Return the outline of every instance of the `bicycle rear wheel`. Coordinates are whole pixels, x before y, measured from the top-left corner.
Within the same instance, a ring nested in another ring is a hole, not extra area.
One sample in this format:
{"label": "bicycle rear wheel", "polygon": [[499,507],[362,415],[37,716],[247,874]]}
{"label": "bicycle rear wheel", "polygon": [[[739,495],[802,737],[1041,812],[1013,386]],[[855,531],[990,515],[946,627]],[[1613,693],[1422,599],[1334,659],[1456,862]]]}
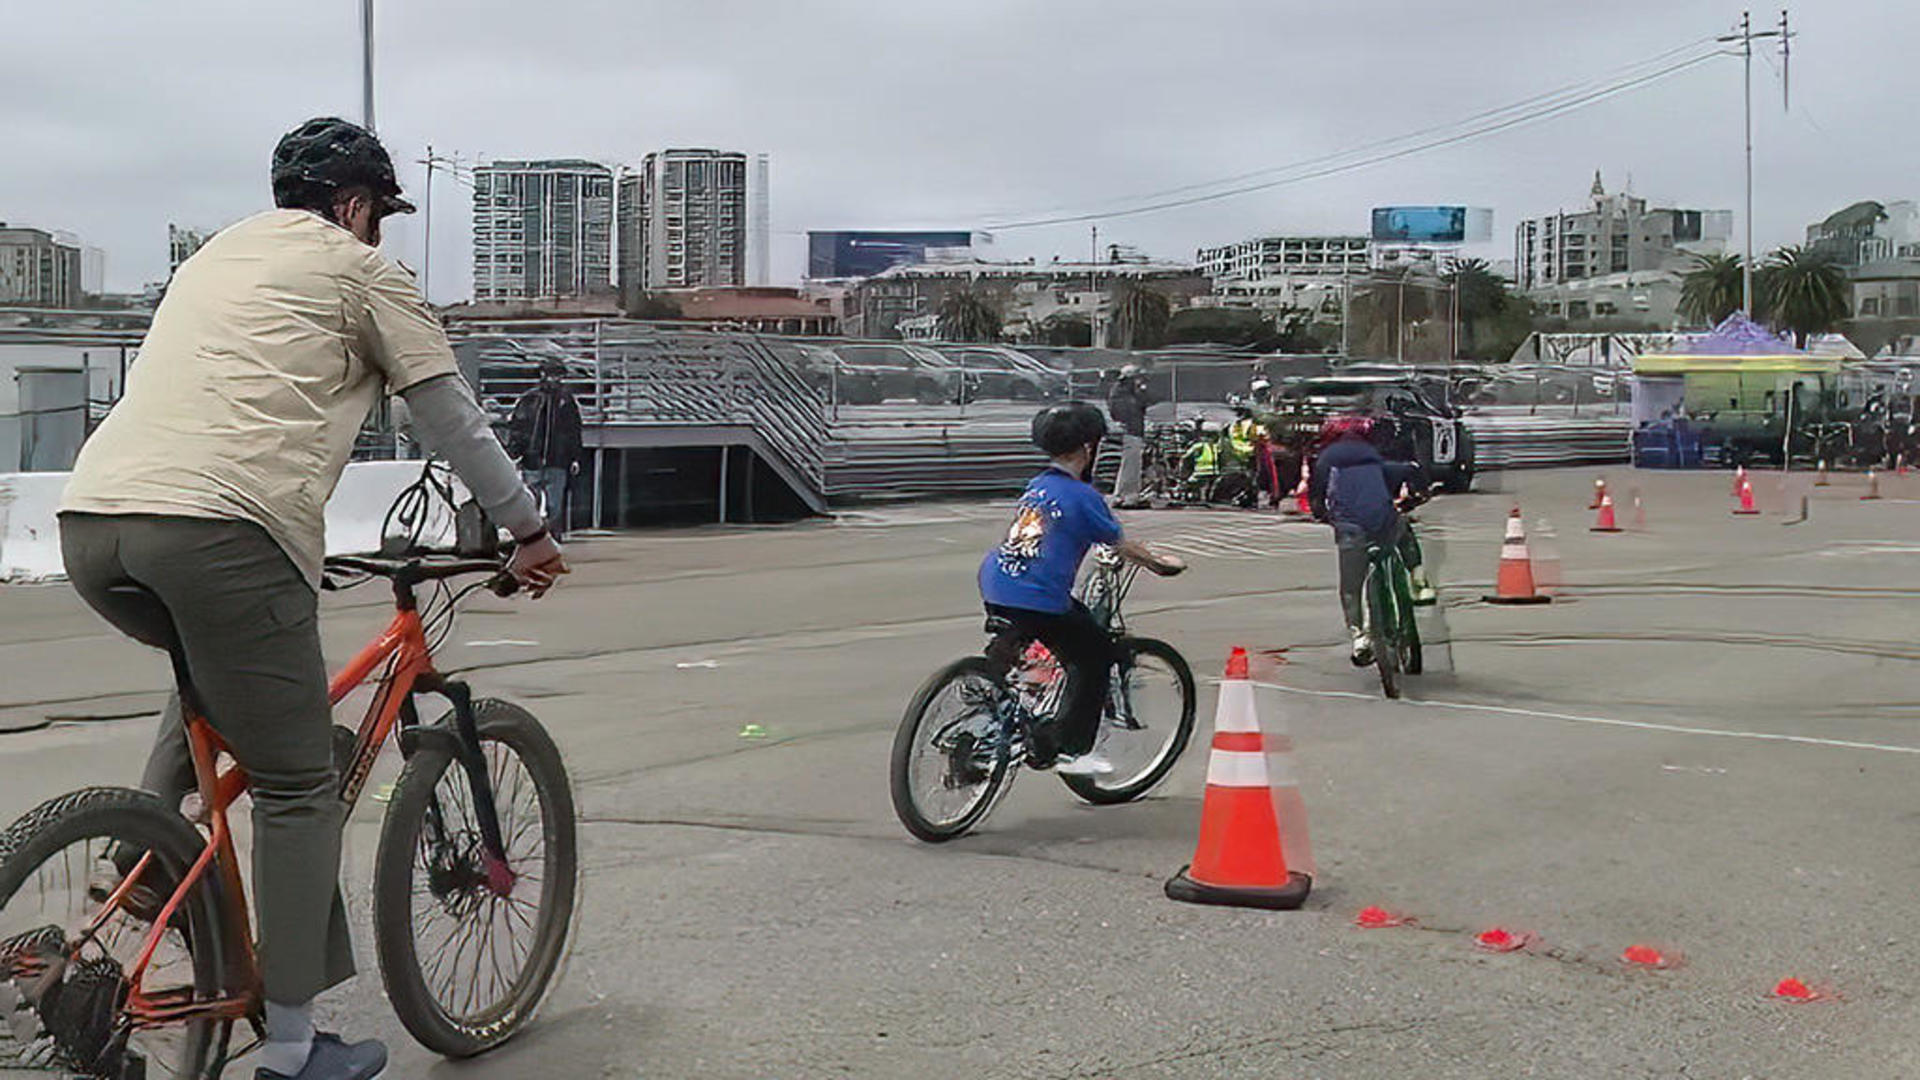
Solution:
{"label": "bicycle rear wheel", "polygon": [[385,818],[376,861],[373,914],[380,967],[395,1013],[416,1041],[451,1058],[477,1055],[505,1042],[536,1013],[562,958],[573,915],[577,878],[576,820],[571,784],[558,748],[530,713],[504,700],[475,700],[475,716],[512,882],[489,881],[472,788],[452,749],[441,741],[422,745],[412,753],[398,781]]}
{"label": "bicycle rear wheel", "polygon": [[1393,700],[1400,697],[1401,640],[1395,604],[1385,577],[1383,562],[1376,558],[1370,565],[1363,585],[1369,634],[1372,641],[1375,662],[1385,696]]}
{"label": "bicycle rear wheel", "polygon": [[1011,748],[997,706],[1001,691],[984,656],[956,660],[933,674],[911,699],[895,737],[890,758],[890,793],[897,817],[912,836],[936,844],[964,835],[990,812],[1011,778]]}
{"label": "bicycle rear wheel", "polygon": [[[0,1076],[22,1069],[67,1076],[145,1076],[204,1080],[224,1053],[230,1024],[209,1019],[132,1033],[123,1049],[114,1046],[125,994],[125,969],[134,965],[166,900],[204,849],[206,840],[185,820],[149,793],[119,788],[89,788],[47,801],[0,834]],[[148,998],[173,993],[208,1002],[226,996],[220,889],[211,876],[195,886],[163,935],[142,981]],[[115,858],[133,868],[141,851],[152,854],[119,911],[107,916],[91,939],[84,932],[123,878]]]}
{"label": "bicycle rear wheel", "polygon": [[1123,638],[1115,645],[1122,658],[1115,666],[1113,688],[1102,721],[1105,754],[1114,765],[1114,772],[1103,776],[1062,775],[1061,779],[1076,795],[1093,804],[1106,805],[1136,800],[1157,786],[1174,767],[1191,738],[1196,718],[1196,688],[1190,666],[1171,645],[1155,639]]}

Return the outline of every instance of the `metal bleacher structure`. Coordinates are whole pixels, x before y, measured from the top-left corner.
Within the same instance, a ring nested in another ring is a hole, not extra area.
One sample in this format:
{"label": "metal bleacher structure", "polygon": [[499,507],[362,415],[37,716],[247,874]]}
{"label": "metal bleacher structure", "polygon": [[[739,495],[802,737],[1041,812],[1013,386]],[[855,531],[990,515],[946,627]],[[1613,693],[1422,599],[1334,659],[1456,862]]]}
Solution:
{"label": "metal bleacher structure", "polygon": [[[494,415],[501,417],[532,384],[543,358],[561,359],[582,410],[594,476],[618,478],[626,450],[712,450],[717,460],[717,514],[722,521],[739,516],[739,470],[761,463],[812,513],[862,499],[1017,490],[1041,462],[1027,438],[1032,405],[992,404],[945,406],[907,403],[845,407],[832,402],[830,341],[806,341],[658,323],[584,319],[460,323],[451,330],[457,351]],[[1616,407],[1579,406],[1548,403],[1481,408],[1468,418],[1486,469],[1624,460],[1628,422]],[[617,525],[625,507],[605,503],[626,497],[622,483],[593,483],[592,521]],[[1076,371],[1075,388],[1087,397],[1095,393],[1097,370]]]}

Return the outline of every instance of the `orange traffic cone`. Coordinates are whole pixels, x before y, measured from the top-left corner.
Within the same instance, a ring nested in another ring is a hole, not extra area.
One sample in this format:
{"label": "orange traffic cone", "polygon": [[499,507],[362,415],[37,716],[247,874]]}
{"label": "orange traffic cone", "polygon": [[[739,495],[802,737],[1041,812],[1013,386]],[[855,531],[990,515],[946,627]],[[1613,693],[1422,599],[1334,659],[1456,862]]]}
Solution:
{"label": "orange traffic cone", "polygon": [[1551,597],[1536,591],[1530,554],[1524,532],[1520,509],[1516,504],[1507,522],[1501,553],[1496,585],[1496,592],[1483,598],[1487,603],[1517,605],[1550,603]]}
{"label": "orange traffic cone", "polygon": [[1867,472],[1868,491],[1860,497],[1862,501],[1877,500],[1882,498],[1879,488],[1879,482],[1877,474],[1873,469],[1869,468]]}
{"label": "orange traffic cone", "polygon": [[1828,467],[1828,463],[1825,459],[1821,459],[1818,463],[1816,479],[1814,485],[1818,487],[1830,486]]}
{"label": "orange traffic cone", "polygon": [[1220,689],[1198,842],[1193,860],[1164,885],[1167,897],[1182,902],[1286,910],[1298,909],[1311,889],[1311,854],[1307,849],[1304,805],[1292,767],[1290,738],[1279,731],[1270,744],[1261,733],[1245,649],[1233,648]]}
{"label": "orange traffic cone", "polygon": [[1300,516],[1311,517],[1312,512],[1310,500],[1310,486],[1309,482],[1311,467],[1311,459],[1303,459],[1299,477],[1294,493],[1295,504],[1294,511]]}
{"label": "orange traffic cone", "polygon": [[1617,525],[1614,504],[1610,494],[1602,493],[1595,524],[1591,527],[1590,531],[1605,533],[1616,533],[1622,531]]}
{"label": "orange traffic cone", "polygon": [[1608,496],[1608,491],[1605,477],[1597,477],[1594,482],[1593,500],[1587,509],[1599,510]]}
{"label": "orange traffic cone", "polygon": [[1732,511],[1734,515],[1757,515],[1761,512],[1756,508],[1751,484],[1743,481],[1739,493],[1739,506]]}
{"label": "orange traffic cone", "polygon": [[1747,469],[1742,465],[1737,468],[1731,487],[1730,494],[1737,497],[1742,489],[1748,482]]}

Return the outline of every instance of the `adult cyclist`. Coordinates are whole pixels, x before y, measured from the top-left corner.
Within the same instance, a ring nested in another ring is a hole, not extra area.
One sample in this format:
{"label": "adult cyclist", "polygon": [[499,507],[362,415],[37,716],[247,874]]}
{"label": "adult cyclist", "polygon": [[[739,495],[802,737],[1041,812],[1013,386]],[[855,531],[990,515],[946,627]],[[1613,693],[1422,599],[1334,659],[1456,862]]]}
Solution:
{"label": "adult cyclist", "polygon": [[1403,488],[1424,491],[1425,480],[1419,465],[1385,460],[1374,444],[1375,422],[1364,415],[1339,415],[1323,423],[1308,489],[1314,519],[1333,525],[1338,556],[1340,600],[1351,640],[1351,660],[1357,667],[1373,663],[1373,644],[1365,629],[1361,591],[1368,566],[1368,548],[1373,545],[1396,545],[1411,574],[1415,604],[1431,604],[1437,597],[1422,567],[1420,550],[1409,522],[1400,514],[1398,494]]}
{"label": "adult cyclist", "polygon": [[[110,623],[140,641],[172,650],[199,707],[250,777],[266,1033],[256,1077],[266,1080],[370,1080],[386,1067],[386,1048],[313,1030],[315,996],[353,975],[353,959],[338,884],[343,811],[331,751],[332,724],[317,619],[317,592],[325,550],[323,512],[369,410],[387,392],[404,396],[420,441],[449,462],[483,507],[519,540],[508,570],[538,596],[568,567],[458,370],[444,332],[410,275],[378,252],[384,216],[409,212],[388,154],[371,133],[344,120],[311,119],[278,141],[270,170],[275,207],[221,231],[177,270],[129,375],[124,396],[81,450],[61,511],[63,560],[78,593]],[[194,786],[177,692],[164,717],[142,784],[174,804]]]}

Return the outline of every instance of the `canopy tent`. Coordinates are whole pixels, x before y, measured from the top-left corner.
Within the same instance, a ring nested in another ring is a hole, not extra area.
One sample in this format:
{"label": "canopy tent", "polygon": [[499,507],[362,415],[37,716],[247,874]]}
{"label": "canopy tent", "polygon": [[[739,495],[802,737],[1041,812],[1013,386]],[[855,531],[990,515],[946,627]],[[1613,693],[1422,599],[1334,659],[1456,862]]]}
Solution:
{"label": "canopy tent", "polygon": [[1839,370],[1840,359],[1832,356],[1816,356],[1794,347],[1791,342],[1755,323],[1743,313],[1736,311],[1730,315],[1709,334],[1689,342],[1680,351],[1648,353],[1635,358],[1633,366],[1635,374],[1682,375],[1693,372],[1790,372],[1831,373]]}
{"label": "canopy tent", "polygon": [[1817,403],[1843,366],[1839,357],[1810,355],[1736,311],[1706,336],[1687,343],[1683,350],[1643,354],[1633,361],[1634,458],[1641,464],[1687,467],[1707,464],[1710,458],[1747,458],[1777,446],[1784,461],[1786,433],[1810,403]]}

